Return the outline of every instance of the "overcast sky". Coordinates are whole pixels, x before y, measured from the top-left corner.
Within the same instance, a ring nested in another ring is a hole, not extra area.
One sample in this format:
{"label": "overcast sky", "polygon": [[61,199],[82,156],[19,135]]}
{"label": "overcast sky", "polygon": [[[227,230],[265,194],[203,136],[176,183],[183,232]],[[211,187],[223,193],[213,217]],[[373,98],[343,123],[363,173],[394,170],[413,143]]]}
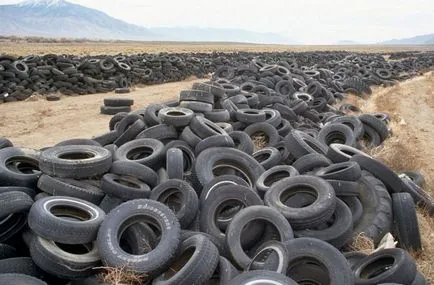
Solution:
{"label": "overcast sky", "polygon": [[[228,28],[237,28],[261,32],[274,32],[304,44],[332,44],[342,40],[352,40],[362,43],[368,43],[377,42],[394,38],[402,38],[425,34],[434,33],[434,0],[297,0],[268,0],[264,1],[250,0],[221,0],[217,1],[203,0],[68,0],[77,4],[101,10],[114,17],[135,24],[147,27],[166,26],[186,26]],[[18,3],[22,1],[0,0],[0,4]]]}

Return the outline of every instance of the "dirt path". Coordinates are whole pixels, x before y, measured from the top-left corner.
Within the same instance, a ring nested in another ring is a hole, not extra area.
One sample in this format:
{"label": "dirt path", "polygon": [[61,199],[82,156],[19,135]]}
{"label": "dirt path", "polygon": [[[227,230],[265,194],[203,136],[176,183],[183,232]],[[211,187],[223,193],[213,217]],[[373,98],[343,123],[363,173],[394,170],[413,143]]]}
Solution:
{"label": "dirt path", "polygon": [[180,82],[137,88],[131,93],[119,95],[112,93],[69,97],[65,95],[60,101],[50,102],[40,97],[31,98],[36,101],[20,102],[16,102],[0,104],[0,135],[9,138],[15,145],[33,148],[41,148],[46,146],[50,146],[60,141],[71,138],[89,138],[93,136],[101,134],[108,130],[108,123],[111,117],[107,115],[101,115],[99,111],[105,97],[126,97],[133,98],[135,102],[133,110],[143,107],[151,103],[165,101],[176,98],[180,90],[185,89],[189,89],[194,82],[199,80],[192,80]]}

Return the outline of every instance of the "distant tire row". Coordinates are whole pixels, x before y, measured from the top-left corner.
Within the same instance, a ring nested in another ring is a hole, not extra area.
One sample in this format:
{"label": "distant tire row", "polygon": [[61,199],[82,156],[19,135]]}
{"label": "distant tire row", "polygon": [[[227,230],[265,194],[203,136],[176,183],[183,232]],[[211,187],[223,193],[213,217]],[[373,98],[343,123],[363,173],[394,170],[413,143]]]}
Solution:
{"label": "distant tire row", "polygon": [[[267,284],[280,285],[295,284],[354,285],[397,284],[405,285],[428,284],[408,251],[423,251],[415,206],[427,208],[434,215],[434,202],[423,190],[424,178],[414,170],[400,175],[364,152],[371,147],[380,146],[390,135],[389,114],[363,114],[348,105],[340,110],[332,105],[344,97],[330,71],[323,69],[294,69],[287,63],[265,64],[256,58],[246,65],[219,67],[209,82],[194,83],[190,90],[181,90],[178,100],[150,105],[131,112],[118,113],[111,118],[108,131],[91,139],[70,139],[40,150],[16,147],[6,137],[0,140],[0,285],[42,284],[111,284],[219,284],[240,285]],[[362,234],[378,245],[389,231],[398,240],[398,247],[379,250],[370,254],[352,251],[351,243]],[[106,106],[132,103],[106,99]],[[357,63],[346,67],[349,73],[360,67]],[[365,86],[360,79],[360,88]]]}
{"label": "distant tire row", "polygon": [[[195,76],[201,78],[212,72],[216,72],[218,76],[237,81],[241,77],[257,81],[263,78],[262,74],[273,72],[272,68],[258,73],[253,62],[276,63],[286,68],[297,78],[305,73],[312,78],[324,77],[323,73],[329,74],[327,80],[333,81],[332,85],[340,92],[347,90],[358,94],[371,92],[369,86],[374,85],[394,85],[396,81],[409,78],[433,66],[433,55],[428,53],[418,53],[392,54],[391,58],[398,58],[399,60],[387,62],[381,54],[353,54],[346,52],[314,52],[294,53],[285,52],[281,53],[218,53],[142,54],[109,56],[105,55],[80,57],[72,55],[31,55],[23,57],[0,56],[0,103],[25,100],[35,93],[44,95],[54,93],[60,93],[66,95],[80,95],[109,92],[118,89],[123,90],[133,85],[144,84],[157,84],[183,80],[190,76]],[[261,83],[266,85],[271,83],[264,78]],[[284,89],[289,87],[283,84],[279,87]],[[233,67],[238,67],[235,74]]]}

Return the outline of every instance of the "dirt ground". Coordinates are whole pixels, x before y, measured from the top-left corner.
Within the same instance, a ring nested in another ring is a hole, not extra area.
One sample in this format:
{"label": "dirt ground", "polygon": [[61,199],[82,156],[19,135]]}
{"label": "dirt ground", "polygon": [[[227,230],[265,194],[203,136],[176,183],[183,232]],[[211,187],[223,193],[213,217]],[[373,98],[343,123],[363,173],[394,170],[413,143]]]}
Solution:
{"label": "dirt ground", "polygon": [[387,53],[401,51],[434,51],[434,46],[430,45],[418,46],[402,46],[398,45],[394,46],[368,45],[298,45],[294,46],[284,45],[270,45],[250,44],[232,43],[174,42],[91,42],[77,43],[73,42],[69,43],[30,43],[23,40],[16,41],[4,40],[0,41],[0,53],[8,54],[16,56],[23,56],[31,54],[44,54],[48,53],[61,54],[89,55],[104,54],[118,54],[121,50],[124,54],[147,53],[172,52],[186,53],[184,52],[202,52],[206,53],[215,52],[277,52],[290,51],[294,52],[313,51],[340,51],[344,50],[354,52],[376,52]]}
{"label": "dirt ground", "polygon": [[133,98],[135,102],[133,108],[135,110],[144,107],[150,103],[167,101],[172,99],[176,99],[181,89],[189,89],[194,82],[201,80],[194,79],[190,79],[185,81],[173,83],[135,88],[130,94],[118,94],[110,93],[79,96],[62,96],[60,101],[48,102],[43,97],[33,96],[25,102],[13,102],[0,104],[0,135],[9,138],[15,145],[24,147],[39,148],[50,146],[58,142],[71,138],[88,138],[108,131],[109,121],[112,116],[100,114],[100,107],[103,103],[103,99],[107,97],[124,97]]}

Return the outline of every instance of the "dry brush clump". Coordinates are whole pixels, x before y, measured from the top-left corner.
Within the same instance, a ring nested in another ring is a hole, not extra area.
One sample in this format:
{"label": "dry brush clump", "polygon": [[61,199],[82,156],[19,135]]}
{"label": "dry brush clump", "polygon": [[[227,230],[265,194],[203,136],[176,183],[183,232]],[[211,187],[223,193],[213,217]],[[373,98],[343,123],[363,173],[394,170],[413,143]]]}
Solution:
{"label": "dry brush clump", "polygon": [[140,274],[136,272],[126,269],[126,266],[122,267],[105,267],[97,268],[103,271],[100,275],[99,273],[98,279],[105,284],[112,285],[142,285],[146,284],[147,280],[147,276],[143,274]]}

